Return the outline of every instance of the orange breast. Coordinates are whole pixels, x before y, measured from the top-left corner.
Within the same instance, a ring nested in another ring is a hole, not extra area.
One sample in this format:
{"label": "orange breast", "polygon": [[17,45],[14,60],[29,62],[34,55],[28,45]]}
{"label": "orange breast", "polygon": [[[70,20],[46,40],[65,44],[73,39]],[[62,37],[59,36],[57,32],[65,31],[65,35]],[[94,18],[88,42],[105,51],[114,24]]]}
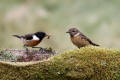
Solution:
{"label": "orange breast", "polygon": [[24,40],[23,42],[25,46],[29,46],[32,47],[37,45],[41,42],[38,40]]}
{"label": "orange breast", "polygon": [[78,47],[78,48],[83,47],[90,44],[87,40],[80,37],[81,36],[77,36],[75,37],[71,37],[71,39],[72,43]]}

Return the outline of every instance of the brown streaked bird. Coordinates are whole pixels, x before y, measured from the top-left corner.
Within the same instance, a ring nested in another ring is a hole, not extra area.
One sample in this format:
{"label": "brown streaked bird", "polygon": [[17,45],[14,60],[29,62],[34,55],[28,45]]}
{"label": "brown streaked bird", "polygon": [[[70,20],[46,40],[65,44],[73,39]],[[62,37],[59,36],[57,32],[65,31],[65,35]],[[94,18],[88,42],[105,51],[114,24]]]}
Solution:
{"label": "brown streaked bird", "polygon": [[[33,47],[36,46],[46,37],[48,37],[49,40],[50,36],[51,35],[48,35],[44,32],[37,32],[32,34],[27,34],[23,36],[15,35],[13,35],[13,36],[18,38],[22,40],[25,48],[26,48],[27,52],[28,50],[28,48],[26,47],[38,48],[38,47]],[[41,47],[39,47],[39,48],[40,48]]]}
{"label": "brown streaked bird", "polygon": [[98,46],[100,45],[96,44],[89,39],[89,38],[82,33],[76,28],[71,28],[65,33],[69,33],[70,35],[71,40],[73,44],[79,48],[84,47],[89,45]]}

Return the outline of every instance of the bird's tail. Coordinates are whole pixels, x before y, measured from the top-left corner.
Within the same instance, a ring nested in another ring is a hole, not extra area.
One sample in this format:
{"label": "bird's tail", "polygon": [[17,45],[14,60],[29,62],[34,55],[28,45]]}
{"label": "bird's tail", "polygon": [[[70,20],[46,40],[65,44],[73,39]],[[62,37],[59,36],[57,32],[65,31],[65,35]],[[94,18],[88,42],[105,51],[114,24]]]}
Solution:
{"label": "bird's tail", "polygon": [[17,35],[11,35],[20,39],[24,37]]}
{"label": "bird's tail", "polygon": [[101,46],[95,43],[92,43],[93,46]]}

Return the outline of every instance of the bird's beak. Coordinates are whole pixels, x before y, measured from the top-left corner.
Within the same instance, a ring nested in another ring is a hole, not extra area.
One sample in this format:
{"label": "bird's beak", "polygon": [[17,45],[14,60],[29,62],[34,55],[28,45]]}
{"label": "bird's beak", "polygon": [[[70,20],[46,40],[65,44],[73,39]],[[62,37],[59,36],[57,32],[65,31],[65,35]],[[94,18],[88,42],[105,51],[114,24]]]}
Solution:
{"label": "bird's beak", "polygon": [[46,36],[48,40],[51,36],[52,35],[46,35]]}
{"label": "bird's beak", "polygon": [[68,33],[70,33],[70,31],[65,32]]}

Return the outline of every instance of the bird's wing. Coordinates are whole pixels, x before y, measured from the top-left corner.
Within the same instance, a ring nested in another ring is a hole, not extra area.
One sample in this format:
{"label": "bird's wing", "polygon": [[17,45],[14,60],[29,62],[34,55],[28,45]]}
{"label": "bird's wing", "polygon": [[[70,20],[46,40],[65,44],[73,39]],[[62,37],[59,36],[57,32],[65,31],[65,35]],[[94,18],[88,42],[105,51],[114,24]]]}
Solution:
{"label": "bird's wing", "polygon": [[81,33],[80,36],[81,34],[81,38],[87,40],[90,44],[95,46],[99,46],[99,45],[92,42],[88,37]]}
{"label": "bird's wing", "polygon": [[32,40],[33,38],[32,34],[28,34],[24,36],[24,39],[28,40]]}

